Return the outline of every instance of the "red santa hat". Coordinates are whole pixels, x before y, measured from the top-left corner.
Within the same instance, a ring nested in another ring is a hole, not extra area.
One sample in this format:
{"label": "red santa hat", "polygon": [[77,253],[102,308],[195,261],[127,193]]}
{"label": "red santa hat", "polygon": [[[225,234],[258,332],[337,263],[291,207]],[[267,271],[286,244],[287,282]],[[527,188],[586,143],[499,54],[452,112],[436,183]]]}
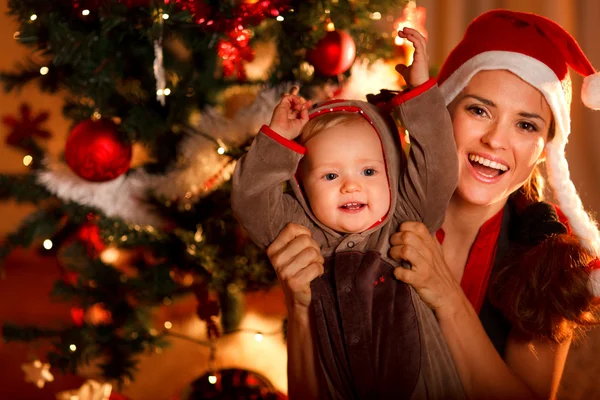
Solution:
{"label": "red santa hat", "polygon": [[508,70],[538,89],[546,99],[553,113],[555,124],[555,136],[547,145],[546,165],[549,183],[553,190],[561,208],[582,244],[594,255],[600,256],[600,236],[596,223],[586,212],[571,180],[565,155],[565,148],[570,130],[570,107],[572,92],[568,66],[584,77],[581,96],[585,106],[596,110],[600,109],[600,73],[597,73],[574,38],[556,23],[539,15],[503,10],[494,10],[477,17],[467,28],[464,38],[449,55],[438,76],[438,84],[448,104],[454,99],[476,73],[483,70]]}

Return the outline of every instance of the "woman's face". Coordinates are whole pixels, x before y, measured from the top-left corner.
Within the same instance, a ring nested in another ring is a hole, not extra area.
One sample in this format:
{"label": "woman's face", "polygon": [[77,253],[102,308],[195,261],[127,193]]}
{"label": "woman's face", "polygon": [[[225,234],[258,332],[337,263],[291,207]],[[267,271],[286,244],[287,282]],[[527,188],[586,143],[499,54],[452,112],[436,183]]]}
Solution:
{"label": "woman's face", "polygon": [[459,158],[459,182],[456,194],[466,202],[477,205],[488,205],[504,201],[527,180],[536,164],[542,157],[552,119],[552,113],[545,99],[539,91],[512,73],[504,70],[494,70],[478,72],[449,106]]}

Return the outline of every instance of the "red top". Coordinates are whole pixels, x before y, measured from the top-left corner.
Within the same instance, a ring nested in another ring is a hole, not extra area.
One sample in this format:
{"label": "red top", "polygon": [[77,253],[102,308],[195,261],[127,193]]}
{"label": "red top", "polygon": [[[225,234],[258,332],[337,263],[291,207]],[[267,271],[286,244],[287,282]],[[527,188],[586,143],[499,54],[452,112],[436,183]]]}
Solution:
{"label": "red top", "polygon": [[[471,248],[461,281],[461,287],[477,313],[479,313],[486,295],[489,280],[495,259],[497,244],[504,212],[504,207],[499,212],[483,224],[478,233],[475,242]],[[436,233],[436,237],[440,243],[443,243],[445,233],[441,227]]]}
{"label": "red top", "polygon": [[[479,313],[486,296],[489,281],[495,260],[498,239],[502,223],[504,212],[504,207],[499,212],[484,223],[480,229],[474,242],[470,250],[464,272],[461,281],[461,287],[477,313]],[[560,221],[567,226],[568,233],[571,234],[572,230],[568,222],[566,217],[558,207],[554,206]],[[441,244],[444,241],[445,233],[441,227],[436,233],[436,237]]]}

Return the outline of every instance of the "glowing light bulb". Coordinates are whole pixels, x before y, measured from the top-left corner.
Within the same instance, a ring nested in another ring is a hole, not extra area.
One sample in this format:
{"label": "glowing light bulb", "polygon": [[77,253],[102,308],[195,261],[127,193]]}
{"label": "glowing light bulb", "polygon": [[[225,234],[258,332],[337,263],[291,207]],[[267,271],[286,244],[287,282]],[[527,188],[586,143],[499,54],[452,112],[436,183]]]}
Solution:
{"label": "glowing light bulb", "polygon": [[32,14],[30,17],[30,18],[31,21],[35,21],[37,19],[37,15],[36,14]]}
{"label": "glowing light bulb", "polygon": [[169,88],[165,88],[163,94],[164,92],[165,97],[166,96],[170,95],[171,91]]}
{"label": "glowing light bulb", "polygon": [[47,250],[50,250],[53,246],[53,244],[51,240],[49,239],[45,239],[43,243],[43,247]]}
{"label": "glowing light bulb", "polygon": [[284,17],[280,15],[276,17],[276,20],[280,22],[284,21]]}
{"label": "glowing light bulb", "polygon": [[32,165],[31,164],[33,160],[33,157],[30,155],[25,155],[23,159],[23,164],[26,166]]}
{"label": "glowing light bulb", "polygon": [[331,21],[327,23],[326,28],[327,31],[331,31],[330,32],[335,30],[335,26],[333,22],[332,23]]}
{"label": "glowing light bulb", "polygon": [[165,13],[163,13],[162,16],[163,19],[165,20],[169,19],[169,14]]}
{"label": "glowing light bulb", "polygon": [[91,12],[87,9],[83,9],[85,10],[82,10],[82,15],[84,16],[88,16],[90,13]]}
{"label": "glowing light bulb", "polygon": [[69,347],[69,348],[71,352],[75,352],[77,350],[77,346],[75,344],[71,344]]}
{"label": "glowing light bulb", "polygon": [[382,16],[380,12],[373,12],[370,16],[371,19],[374,20],[380,20]]}
{"label": "glowing light bulb", "polygon": [[167,329],[171,329],[172,327],[172,323],[169,321],[165,321],[164,326]]}
{"label": "glowing light bulb", "polygon": [[49,68],[45,66],[44,66],[40,68],[40,73],[41,75],[45,75],[48,74],[49,70]]}
{"label": "glowing light bulb", "polygon": [[255,340],[258,342],[262,342],[263,338],[264,338],[262,334],[260,333],[256,333],[255,336]]}
{"label": "glowing light bulb", "polygon": [[225,149],[223,147],[219,147],[217,150],[217,153],[221,155],[223,155],[225,153]]}
{"label": "glowing light bulb", "polygon": [[100,255],[100,260],[106,264],[112,264],[118,260],[120,253],[120,251],[116,248],[107,248],[107,249],[103,251]]}
{"label": "glowing light bulb", "polygon": [[214,384],[212,385],[216,384],[217,381],[217,377],[213,375],[210,375],[208,378],[209,383]]}

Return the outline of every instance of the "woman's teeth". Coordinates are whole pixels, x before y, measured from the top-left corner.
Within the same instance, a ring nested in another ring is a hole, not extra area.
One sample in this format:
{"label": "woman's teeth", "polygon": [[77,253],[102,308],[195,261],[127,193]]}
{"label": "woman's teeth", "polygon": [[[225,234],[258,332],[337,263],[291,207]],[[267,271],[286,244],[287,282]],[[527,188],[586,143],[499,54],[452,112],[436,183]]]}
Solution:
{"label": "woman's teeth", "polygon": [[471,162],[475,162],[490,168],[496,169],[501,171],[504,172],[508,170],[508,166],[505,165],[482,157],[478,155],[472,154],[470,154],[468,158]]}

